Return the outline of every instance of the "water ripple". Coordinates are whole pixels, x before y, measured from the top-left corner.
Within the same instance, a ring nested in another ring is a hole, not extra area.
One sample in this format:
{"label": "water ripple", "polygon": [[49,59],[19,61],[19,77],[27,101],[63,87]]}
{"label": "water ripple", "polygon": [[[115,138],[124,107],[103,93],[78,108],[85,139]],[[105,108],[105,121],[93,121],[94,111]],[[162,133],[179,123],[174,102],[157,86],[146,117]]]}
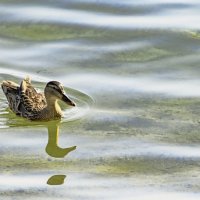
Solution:
{"label": "water ripple", "polygon": [[[102,74],[77,74],[75,75],[70,75],[65,81],[66,84],[83,90],[87,89],[93,93],[99,93],[99,91],[107,93],[115,91],[116,92],[130,92],[129,95],[134,94],[136,92],[161,94],[169,96],[182,97],[200,97],[200,92],[198,88],[200,87],[200,81],[197,79],[185,79],[181,80],[165,79],[163,77],[157,78],[159,77],[141,76],[137,76],[127,77]],[[96,84],[91,84],[94,83]]]}
{"label": "water ripple", "polygon": [[[34,6],[30,7],[26,6],[11,6],[1,5],[0,9],[1,15],[1,21],[15,22],[19,21],[24,22],[40,22],[51,23],[72,24],[101,27],[104,26],[108,28],[123,29],[132,29],[139,28],[143,29],[152,28],[186,28],[199,29],[199,14],[198,10],[189,10],[187,9],[180,12],[175,11],[175,12],[164,13],[160,16],[153,14],[146,16],[132,16],[134,15],[125,16],[101,14],[94,12],[87,12],[79,10],[44,7]],[[187,15],[185,14],[187,11]]]}

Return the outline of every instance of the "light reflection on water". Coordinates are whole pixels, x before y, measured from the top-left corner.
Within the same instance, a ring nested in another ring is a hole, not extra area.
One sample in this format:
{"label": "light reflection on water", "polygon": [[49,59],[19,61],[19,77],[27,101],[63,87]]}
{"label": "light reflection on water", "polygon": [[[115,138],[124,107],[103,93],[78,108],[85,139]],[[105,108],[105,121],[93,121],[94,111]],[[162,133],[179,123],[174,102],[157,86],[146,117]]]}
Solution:
{"label": "light reflection on water", "polygon": [[[141,186],[136,189],[134,183],[130,189],[127,185],[131,183],[134,179],[132,180],[129,178],[122,178],[119,180],[115,178],[104,178],[99,177],[97,182],[94,177],[90,177],[89,175],[83,176],[77,174],[73,174],[71,179],[68,183],[68,187],[62,190],[63,186],[58,188],[59,187],[53,186],[45,187],[44,181],[47,175],[37,176],[39,175],[21,176],[12,176],[7,175],[3,176],[0,176],[0,184],[2,189],[4,188],[5,191],[10,191],[8,187],[12,186],[13,190],[20,191],[24,188],[30,191],[36,192],[39,187],[41,196],[46,189],[50,187],[49,191],[51,194],[51,198],[56,198],[56,196],[62,197],[65,196],[74,196],[78,198],[81,196],[88,196],[88,198],[93,198],[97,195],[102,198],[103,197],[113,200],[115,199],[120,200],[127,196],[126,200],[131,200],[132,198],[131,194],[135,193],[135,197],[139,200],[152,200],[157,198],[162,199],[176,198],[178,200],[186,200],[190,199],[193,200],[198,200],[198,194],[187,193],[185,192],[162,191],[162,187],[159,191],[152,188],[154,187],[145,187],[145,189],[141,187],[145,183],[142,181],[150,182],[145,179],[137,184]],[[31,195],[30,197],[31,192],[27,192],[29,193],[24,196],[30,199],[35,199]],[[94,187],[99,189],[95,191],[90,189]],[[49,199],[43,196],[39,199]],[[20,194],[17,194],[16,197],[20,197]],[[107,188],[109,188],[109,192],[107,192]],[[115,193],[117,189],[118,193]],[[10,194],[8,197],[12,197]],[[79,180],[77,179],[82,178]],[[15,186],[18,185],[18,187]]]}
{"label": "light reflection on water", "polygon": [[[0,92],[0,145],[1,157],[0,194],[9,197],[15,196],[17,200],[21,198],[20,192],[30,199],[40,198],[49,199],[67,198],[76,199],[130,199],[134,196],[137,200],[164,199],[199,199],[199,132],[199,71],[199,11],[200,5],[198,0],[162,0],[125,1],[85,0],[68,1],[62,0],[55,2],[46,0],[26,2],[22,0],[17,2],[0,0],[0,80],[9,79],[18,82],[27,75],[30,75],[36,87],[42,90],[45,83],[51,80],[61,81],[66,87],[67,92],[78,105],[75,109],[68,109],[63,105],[64,117],[59,124],[53,123],[49,124],[33,123],[15,116],[7,108],[7,104],[2,92]],[[71,153],[76,144],[78,148]],[[60,126],[60,135],[57,134]],[[53,187],[54,183],[60,185]],[[64,185],[65,175],[67,178]]]}
{"label": "light reflection on water", "polygon": [[[109,93],[109,91],[121,92],[125,91],[129,91],[131,95],[136,92],[149,93],[162,94],[167,96],[188,97],[200,97],[200,92],[197,91],[200,86],[200,81],[193,79],[189,80],[185,79],[182,80],[178,79],[172,79],[170,80],[166,78],[159,77],[149,78],[149,76],[144,76],[138,77],[140,76],[131,77],[129,76],[125,77],[103,74],[89,74],[91,75],[85,74],[76,74],[68,76],[66,80],[67,84],[74,87],[79,87],[80,90],[86,88],[92,93],[98,93],[100,90],[103,93]],[[95,85],[91,84],[96,81]]]}
{"label": "light reflection on water", "polygon": [[[110,4],[113,6],[118,5],[126,5],[130,6],[139,5],[145,6],[143,5],[160,4],[158,5],[167,4],[186,4],[191,5],[195,4],[199,5],[199,1],[197,0],[192,0],[189,2],[186,0],[161,0],[163,1],[157,0],[145,0],[141,1],[137,0],[136,1],[128,0],[124,0],[122,4],[122,2],[118,2],[118,0],[112,0],[108,1],[104,0],[98,0],[98,3],[101,4],[101,3]],[[93,3],[97,1],[93,0],[76,0],[76,2],[84,2]]]}
{"label": "light reflection on water", "polygon": [[[188,28],[197,29],[199,28],[198,23],[198,19],[199,15],[198,10],[191,12],[187,12],[188,8],[184,11],[180,12],[174,11],[176,12],[169,12],[168,15],[160,15],[159,17],[156,15],[151,15],[147,17],[145,16],[127,16],[101,15],[92,12],[88,12],[76,10],[71,10],[55,8],[39,7],[34,6],[30,7],[17,7],[7,6],[1,5],[0,9],[3,18],[9,21],[16,21],[20,20],[23,22],[29,22],[33,20],[35,21],[56,23],[73,24],[85,25],[94,26],[105,26],[108,28],[125,28],[129,29],[140,28]],[[185,15],[185,11],[186,13],[189,15]],[[173,18],[176,17],[176,20]]]}
{"label": "light reflection on water", "polygon": [[[73,42],[72,40],[67,42],[56,42],[50,43],[52,42],[41,44],[27,44],[25,48],[21,43],[11,45],[11,47],[7,48],[3,47],[0,51],[1,55],[0,62],[9,65],[16,67],[16,65],[20,67],[28,65],[32,67],[36,67],[40,68],[43,63],[44,65],[47,58],[52,60],[52,62],[48,63],[48,67],[53,67],[58,60],[49,58],[49,54],[59,54],[60,58],[62,54],[63,59],[67,60],[69,62],[76,61],[80,61],[94,59],[99,58],[103,55],[110,53],[114,53],[128,50],[132,50],[140,48],[148,47],[150,45],[146,42],[138,42],[136,41],[131,43],[129,42],[125,42],[118,44],[102,44],[98,45],[90,44],[86,41]],[[83,53],[87,51],[87,56]],[[71,51],[76,51],[76,54],[75,54]]]}

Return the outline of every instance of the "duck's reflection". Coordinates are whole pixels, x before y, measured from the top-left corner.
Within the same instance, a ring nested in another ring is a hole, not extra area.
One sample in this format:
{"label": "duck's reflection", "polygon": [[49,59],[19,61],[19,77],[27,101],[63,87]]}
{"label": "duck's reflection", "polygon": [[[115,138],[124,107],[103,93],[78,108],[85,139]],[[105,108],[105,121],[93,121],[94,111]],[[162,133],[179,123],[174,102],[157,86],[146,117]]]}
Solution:
{"label": "duck's reflection", "polygon": [[61,158],[65,157],[68,153],[76,149],[76,146],[72,146],[67,148],[62,148],[58,146],[59,129],[59,122],[52,122],[47,124],[49,125],[47,126],[48,130],[48,142],[46,147],[46,151],[49,156],[57,158]]}
{"label": "duck's reflection", "polygon": [[[11,113],[7,110],[4,109],[3,112],[0,112],[0,123],[1,127],[0,128],[5,127],[21,127],[19,126],[26,127],[24,126],[31,127],[37,126],[46,127],[48,130],[48,141],[45,149],[47,154],[52,157],[57,158],[64,158],[67,154],[76,149],[76,146],[66,147],[68,148],[63,148],[59,147],[59,142],[58,144],[59,136],[59,129],[60,121],[39,122],[40,121],[29,121],[23,118],[17,117],[16,118],[15,114]],[[64,182],[66,175],[61,175],[57,174],[52,176],[48,179],[47,184],[52,185],[62,185]]]}
{"label": "duck's reflection", "polygon": [[[67,148],[62,148],[58,146],[59,130],[59,126],[60,122],[52,121],[47,124],[48,132],[48,142],[46,146],[46,153],[50,156],[56,158],[63,158],[70,152],[76,149],[76,146],[72,146]],[[48,185],[61,185],[63,184],[66,177],[66,175],[54,175],[50,177],[47,182]]]}
{"label": "duck's reflection", "polygon": [[66,177],[66,175],[54,175],[48,179],[47,184],[50,185],[62,185],[63,184]]}

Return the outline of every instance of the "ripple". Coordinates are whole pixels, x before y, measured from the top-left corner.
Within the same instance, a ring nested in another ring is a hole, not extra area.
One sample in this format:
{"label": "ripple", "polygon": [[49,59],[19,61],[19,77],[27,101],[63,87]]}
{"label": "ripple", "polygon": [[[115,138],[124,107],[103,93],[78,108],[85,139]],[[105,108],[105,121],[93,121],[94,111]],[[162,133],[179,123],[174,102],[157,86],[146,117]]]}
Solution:
{"label": "ripple", "polygon": [[[72,100],[76,102],[77,106],[72,108],[60,102],[65,117],[61,121],[39,122],[33,122],[17,116],[9,111],[6,98],[0,89],[0,145],[1,159],[0,190],[2,197],[19,199],[23,196],[29,199],[59,199],[63,197],[75,199],[133,199],[133,195],[137,200],[164,199],[199,199],[199,162],[200,156],[198,139],[199,117],[199,101],[196,97],[200,97],[199,62],[199,49],[198,40],[199,31],[200,5],[199,0],[126,0],[122,1],[116,0],[60,0],[56,1],[46,0],[27,1],[21,0],[17,2],[1,0],[0,7],[0,80],[9,79],[18,82],[28,74],[32,77],[34,85],[42,91],[49,80],[57,80],[64,84],[66,92]],[[55,174],[67,174],[66,186],[50,186],[46,184],[49,178],[54,185]],[[77,150],[64,159],[61,150],[77,145]],[[84,119],[82,123],[74,120]],[[94,107],[92,96],[96,101]],[[54,148],[48,150],[49,146]]]}
{"label": "ripple", "polygon": [[[197,4],[200,2],[197,0],[189,0],[191,1],[185,0],[161,0],[163,1],[159,0],[146,0],[140,1],[124,0],[124,1],[119,3],[119,1],[117,0],[112,0],[108,1],[104,0],[99,0],[98,2],[99,4],[103,3],[105,4],[109,4],[113,5],[114,4],[129,5],[129,6],[134,5],[142,5],[149,4],[147,5],[152,4],[164,4],[168,3],[173,4],[179,4],[177,3],[184,4]],[[95,0],[78,0],[75,2],[87,2],[92,3],[97,1]]]}
{"label": "ripple", "polygon": [[76,104],[77,106],[73,108],[69,109],[65,109],[64,112],[64,117],[62,121],[65,122],[69,121],[73,121],[81,118],[86,115],[89,111],[94,101],[93,100],[90,96],[77,90],[69,88],[65,88],[66,93],[69,94],[69,95]]}
{"label": "ripple", "polygon": [[[5,65],[13,66],[14,69],[17,66],[22,67],[28,67],[26,66],[41,68],[42,65],[48,64],[49,68],[60,62],[59,60],[68,62],[88,60],[100,58],[103,55],[107,55],[108,53],[112,53],[123,52],[127,50],[134,50],[148,47],[150,45],[146,42],[137,41],[129,42],[125,42],[109,44],[105,43],[106,44],[93,44],[86,40],[79,41],[53,42],[33,44],[32,43],[24,45],[24,43],[13,43],[10,47],[6,47],[0,48],[0,54],[2,55],[0,59],[0,63],[2,63]],[[4,44],[5,41],[0,40],[0,44]],[[57,55],[58,57],[57,59],[52,55]],[[49,58],[50,53],[52,56],[52,58]],[[4,71],[0,73],[5,73]],[[3,70],[7,69],[2,69]]]}
{"label": "ripple", "polygon": [[162,13],[162,15],[153,14],[144,16],[140,15],[136,16],[131,15],[125,16],[106,14],[100,14],[96,12],[87,12],[74,9],[67,9],[33,6],[30,7],[26,6],[11,6],[1,5],[0,9],[1,17],[2,21],[15,22],[32,22],[30,23],[38,22],[68,24],[73,24],[98,27],[102,27],[103,26],[108,28],[123,29],[132,29],[141,28],[139,29],[160,28],[164,29],[169,28],[176,28],[181,29],[186,28],[190,28],[199,30],[199,13],[198,9],[182,9],[181,12],[175,10],[171,11],[171,10],[166,13]]}
{"label": "ripple", "polygon": [[87,88],[91,92],[96,94],[100,92],[103,93],[107,93],[115,91],[120,93],[126,91],[130,93],[128,95],[135,94],[135,92],[160,94],[168,96],[179,97],[200,97],[200,92],[198,89],[200,86],[200,81],[197,79],[184,79],[180,80],[174,79],[164,79],[163,77],[147,76],[122,76],[102,74],[77,74],[69,76],[66,80],[65,83],[71,86],[71,87],[75,87],[83,90]]}
{"label": "ripple", "polygon": [[[149,176],[132,178],[128,177],[121,177],[117,179],[116,177],[102,176],[94,176],[87,174],[81,175],[83,174],[72,173],[68,175],[70,180],[67,183],[67,187],[59,187],[55,186],[52,190],[45,183],[48,178],[49,174],[42,175],[37,173],[33,174],[19,174],[15,175],[9,174],[0,176],[0,181],[1,191],[5,192],[8,196],[3,195],[1,196],[10,197],[15,192],[16,199],[21,199],[21,192],[28,199],[34,199],[39,197],[39,199],[46,200],[50,198],[53,199],[58,199],[64,196],[70,197],[72,199],[78,199],[86,197],[89,199],[99,199],[120,200],[124,198],[124,197],[128,200],[133,200],[132,196],[138,200],[148,200],[161,199],[165,200],[169,199],[184,200],[199,200],[199,193],[194,193],[185,191],[183,192],[177,191],[166,186],[163,189],[162,185],[164,185],[163,180],[167,177],[162,177],[157,180],[151,181]],[[160,187],[155,187],[155,182],[159,181],[161,185]],[[175,182],[169,183],[172,188],[174,186]],[[151,183],[151,186],[147,186],[148,183]],[[137,183],[138,187],[135,187]],[[27,191],[25,194],[24,190]],[[31,194],[30,189],[32,192]]]}

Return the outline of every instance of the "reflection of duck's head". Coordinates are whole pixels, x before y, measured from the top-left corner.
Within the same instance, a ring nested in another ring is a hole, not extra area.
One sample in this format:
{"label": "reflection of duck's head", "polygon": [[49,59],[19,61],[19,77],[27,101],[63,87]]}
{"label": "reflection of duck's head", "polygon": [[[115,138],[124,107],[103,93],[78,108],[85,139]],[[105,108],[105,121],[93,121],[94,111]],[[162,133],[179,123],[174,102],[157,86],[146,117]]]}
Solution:
{"label": "reflection of duck's head", "polygon": [[63,184],[66,177],[66,175],[55,175],[51,177],[50,177],[47,182],[48,185],[62,185]]}
{"label": "reflection of duck's head", "polygon": [[75,106],[75,103],[67,97],[64,91],[64,89],[60,82],[55,81],[51,81],[49,82],[48,82],[46,86],[44,91],[46,99],[49,102],[53,102],[58,99],[59,100],[61,100],[71,106]]}

